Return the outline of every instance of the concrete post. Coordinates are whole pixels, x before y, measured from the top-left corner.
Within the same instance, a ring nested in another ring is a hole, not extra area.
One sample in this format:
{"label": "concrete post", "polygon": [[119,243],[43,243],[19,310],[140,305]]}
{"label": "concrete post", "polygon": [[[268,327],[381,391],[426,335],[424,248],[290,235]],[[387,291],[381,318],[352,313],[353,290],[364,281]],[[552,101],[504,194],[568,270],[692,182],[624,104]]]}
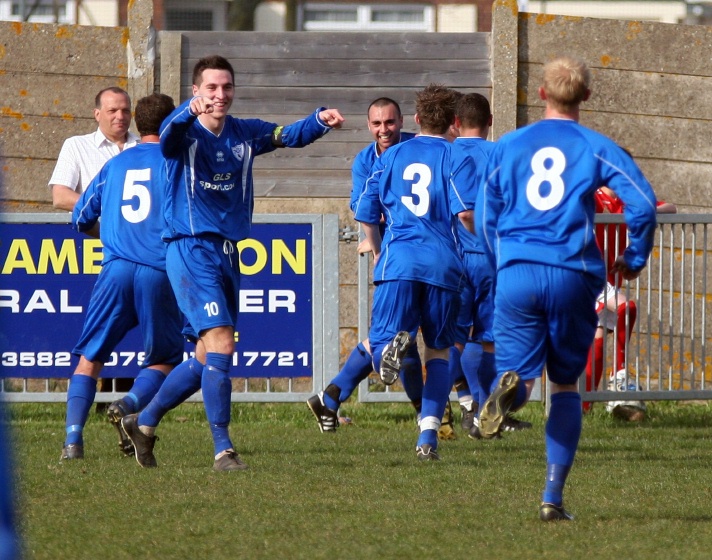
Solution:
{"label": "concrete post", "polygon": [[126,47],[128,62],[128,91],[134,104],[139,99],[154,92],[155,84],[154,66],[156,57],[156,31],[153,25],[153,0],[133,0],[128,3],[127,19],[128,23],[128,35],[126,39]]}
{"label": "concrete post", "polygon": [[493,126],[491,132],[491,139],[496,140],[505,133],[515,129],[517,122],[518,53],[518,6],[516,0],[495,0],[493,4],[492,19],[491,55],[492,97]]}

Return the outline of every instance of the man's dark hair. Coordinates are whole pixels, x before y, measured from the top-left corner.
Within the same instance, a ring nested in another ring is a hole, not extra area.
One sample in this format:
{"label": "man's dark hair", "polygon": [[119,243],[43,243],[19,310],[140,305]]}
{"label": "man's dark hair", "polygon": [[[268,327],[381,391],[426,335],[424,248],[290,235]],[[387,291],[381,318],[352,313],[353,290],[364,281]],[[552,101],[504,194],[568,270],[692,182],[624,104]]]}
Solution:
{"label": "man's dark hair", "polygon": [[471,129],[477,128],[482,129],[490,124],[491,110],[489,102],[485,96],[477,93],[471,93],[463,96],[459,99],[456,109],[456,114],[464,127]]}
{"label": "man's dark hair", "polygon": [[128,92],[121,88],[116,86],[112,86],[103,89],[96,94],[95,101],[95,109],[101,109],[101,103],[102,97],[104,93],[109,92],[116,94],[121,94],[125,95],[130,104],[130,98]]}
{"label": "man's dark hair", "polygon": [[233,84],[234,82],[234,69],[227,59],[218,55],[211,55],[198,60],[194,67],[193,72],[192,83],[198,87],[202,81],[202,75],[203,71],[208,69],[221,70],[226,70],[230,72]]}
{"label": "man's dark hair", "polygon": [[386,97],[380,97],[371,102],[367,110],[367,115],[369,114],[372,107],[385,107],[391,105],[395,106],[398,116],[401,117],[402,115],[400,107],[398,103],[394,100],[390,98]]}
{"label": "man's dark hair", "polygon": [[135,109],[135,121],[138,132],[141,136],[158,135],[161,124],[165,119],[175,108],[173,100],[170,96],[159,93],[154,93],[150,95],[142,98],[137,103]]}
{"label": "man's dark hair", "polygon": [[421,91],[416,94],[416,112],[420,122],[420,126],[427,131],[437,134],[445,134],[454,121],[455,115],[455,107],[459,96],[456,91],[440,84],[430,84]]}

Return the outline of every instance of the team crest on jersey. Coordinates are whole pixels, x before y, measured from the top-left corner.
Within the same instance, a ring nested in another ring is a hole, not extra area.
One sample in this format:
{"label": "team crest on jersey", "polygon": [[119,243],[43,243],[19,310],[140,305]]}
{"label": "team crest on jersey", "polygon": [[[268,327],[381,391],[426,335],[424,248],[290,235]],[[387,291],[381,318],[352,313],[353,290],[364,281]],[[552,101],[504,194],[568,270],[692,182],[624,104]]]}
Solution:
{"label": "team crest on jersey", "polygon": [[241,143],[232,147],[232,152],[235,157],[238,161],[242,161],[244,156],[245,149],[243,144]]}
{"label": "team crest on jersey", "polygon": [[223,162],[224,160],[224,154],[222,151],[218,151],[216,154],[216,160],[219,162]]}

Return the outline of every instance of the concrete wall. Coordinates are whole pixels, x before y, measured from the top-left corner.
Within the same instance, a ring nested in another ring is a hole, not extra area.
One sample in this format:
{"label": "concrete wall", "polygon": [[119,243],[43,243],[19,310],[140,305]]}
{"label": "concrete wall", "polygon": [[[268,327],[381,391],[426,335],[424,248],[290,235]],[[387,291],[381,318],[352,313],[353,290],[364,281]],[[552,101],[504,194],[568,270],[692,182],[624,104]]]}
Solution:
{"label": "concrete wall", "polygon": [[712,120],[710,110],[710,87],[712,75],[712,27],[518,13],[514,0],[498,0],[494,3],[493,32],[493,100],[496,137],[516,126],[521,127],[542,117],[544,104],[537,95],[543,64],[559,55],[566,54],[576,56],[587,62],[593,73],[592,96],[582,107],[581,122],[611,137],[631,152],[653,185],[659,198],[676,203],[681,213],[709,213],[712,207],[712,148],[708,139],[712,133]]}
{"label": "concrete wall", "polygon": [[47,184],[64,139],[73,135],[88,133],[97,128],[93,113],[95,94],[104,87],[115,85],[128,88],[128,61],[126,51],[128,32],[127,28],[94,27],[0,22],[0,96],[2,107],[0,111],[0,137],[5,181],[1,199],[6,211],[51,211],[51,199]]}
{"label": "concrete wall", "polygon": [[4,178],[0,199],[4,211],[35,212],[52,211],[50,192],[47,185],[63,142],[67,137],[91,132],[98,127],[93,115],[95,94],[109,85],[125,88],[135,100],[154,90],[155,34],[152,29],[152,0],[135,0],[129,13],[129,27],[114,27],[0,22],[0,151]]}

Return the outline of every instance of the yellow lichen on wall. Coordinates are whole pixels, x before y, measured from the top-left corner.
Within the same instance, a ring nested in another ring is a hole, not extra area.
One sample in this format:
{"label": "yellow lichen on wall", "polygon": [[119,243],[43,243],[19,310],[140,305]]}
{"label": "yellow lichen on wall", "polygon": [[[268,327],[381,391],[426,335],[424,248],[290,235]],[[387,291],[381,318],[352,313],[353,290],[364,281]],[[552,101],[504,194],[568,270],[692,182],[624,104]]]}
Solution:
{"label": "yellow lichen on wall", "polygon": [[537,14],[535,21],[537,24],[542,25],[549,23],[555,20],[557,16],[550,14]]}
{"label": "yellow lichen on wall", "polygon": [[626,36],[627,39],[630,40],[637,38],[638,34],[640,34],[642,30],[641,22],[637,21],[633,21],[628,24],[628,32]]}
{"label": "yellow lichen on wall", "polygon": [[12,108],[8,107],[3,107],[1,108],[0,109],[0,113],[4,116],[6,116],[14,118],[19,118],[17,119],[24,118],[22,114],[13,110]]}
{"label": "yellow lichen on wall", "polygon": [[57,29],[55,36],[56,37],[61,39],[65,39],[70,38],[74,36],[74,34],[68,27],[62,26]]}
{"label": "yellow lichen on wall", "polygon": [[518,4],[516,0],[496,0],[493,4],[493,10],[500,8],[508,8],[515,17],[518,12]]}

